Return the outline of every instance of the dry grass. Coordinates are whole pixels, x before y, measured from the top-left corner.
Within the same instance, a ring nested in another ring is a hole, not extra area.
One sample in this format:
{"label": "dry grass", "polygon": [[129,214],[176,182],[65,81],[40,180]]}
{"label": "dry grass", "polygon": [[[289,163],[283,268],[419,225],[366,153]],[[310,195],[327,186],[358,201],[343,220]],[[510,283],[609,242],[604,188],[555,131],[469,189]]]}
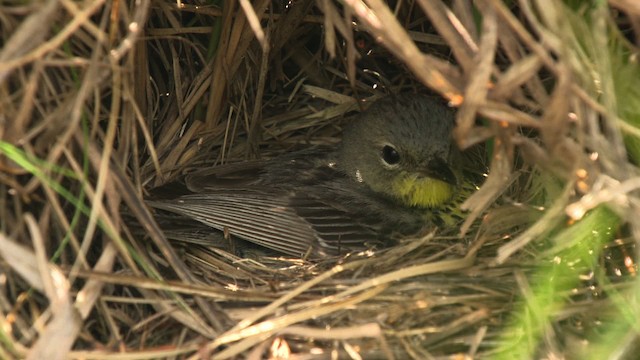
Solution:
{"label": "dry grass", "polygon": [[[339,358],[552,358],[604,358],[615,352],[632,356],[637,335],[638,306],[635,255],[640,234],[638,186],[640,91],[636,90],[640,10],[633,0],[610,0],[608,6],[574,5],[521,0],[510,7],[497,0],[468,1],[410,0],[390,9],[380,0],[270,2],[265,0],[218,1],[225,6],[142,0],[138,2],[53,0],[43,3],[5,2],[0,5],[0,285],[0,358]],[[247,260],[211,246],[186,246],[168,241],[143,201],[149,189],[171,182],[193,168],[269,156],[311,145],[336,143],[344,115],[361,109],[357,99],[374,99],[388,93],[424,89],[423,84],[458,108],[455,138],[461,148],[487,142],[491,172],[481,189],[464,203],[470,214],[460,228],[441,230],[373,254],[365,253],[314,263],[299,259],[259,256]]]}

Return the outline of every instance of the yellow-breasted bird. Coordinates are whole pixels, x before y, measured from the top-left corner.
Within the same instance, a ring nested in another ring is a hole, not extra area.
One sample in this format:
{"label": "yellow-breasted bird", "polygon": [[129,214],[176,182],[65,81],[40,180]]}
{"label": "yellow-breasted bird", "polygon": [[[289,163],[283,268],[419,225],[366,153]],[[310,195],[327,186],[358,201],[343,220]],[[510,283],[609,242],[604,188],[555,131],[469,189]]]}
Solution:
{"label": "yellow-breasted bird", "polygon": [[188,193],[172,198],[147,201],[152,207],[184,216],[206,225],[214,231],[242,239],[288,255],[317,257],[340,254],[350,250],[387,244],[398,236],[415,234],[425,227],[458,216],[457,206],[470,194],[474,185],[464,177],[464,158],[452,142],[451,132],[454,125],[454,115],[449,108],[426,95],[402,95],[378,100],[365,111],[355,116],[345,128],[341,145],[333,148],[314,148],[283,155],[273,159],[218,166],[188,175],[184,180]]}

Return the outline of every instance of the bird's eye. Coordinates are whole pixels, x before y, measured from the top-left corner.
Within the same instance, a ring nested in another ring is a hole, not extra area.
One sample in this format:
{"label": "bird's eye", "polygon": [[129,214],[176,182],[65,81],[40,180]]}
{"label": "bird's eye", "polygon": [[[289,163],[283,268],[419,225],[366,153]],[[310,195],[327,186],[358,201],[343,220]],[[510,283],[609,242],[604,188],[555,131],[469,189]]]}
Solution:
{"label": "bird's eye", "polygon": [[382,158],[384,162],[388,165],[395,165],[399,163],[400,161],[400,156],[398,152],[393,146],[389,145],[385,145],[382,150]]}

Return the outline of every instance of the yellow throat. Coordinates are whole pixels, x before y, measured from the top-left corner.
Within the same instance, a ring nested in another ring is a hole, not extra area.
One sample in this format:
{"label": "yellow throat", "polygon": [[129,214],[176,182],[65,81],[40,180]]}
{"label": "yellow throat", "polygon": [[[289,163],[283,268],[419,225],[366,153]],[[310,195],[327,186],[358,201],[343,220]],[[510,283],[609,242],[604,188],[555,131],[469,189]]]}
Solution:
{"label": "yellow throat", "polygon": [[395,181],[392,191],[394,196],[408,206],[431,208],[440,206],[448,202],[454,196],[454,185],[442,181],[427,177],[405,176]]}

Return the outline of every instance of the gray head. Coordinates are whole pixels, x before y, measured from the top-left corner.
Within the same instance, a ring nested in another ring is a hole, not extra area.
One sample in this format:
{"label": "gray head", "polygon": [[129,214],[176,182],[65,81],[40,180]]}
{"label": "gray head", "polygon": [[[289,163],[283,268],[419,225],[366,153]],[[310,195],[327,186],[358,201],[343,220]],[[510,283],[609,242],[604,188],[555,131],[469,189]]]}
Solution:
{"label": "gray head", "polygon": [[457,183],[456,175],[457,169],[457,150],[451,140],[451,134],[454,124],[454,116],[451,110],[442,104],[426,96],[405,94],[397,97],[388,97],[375,102],[364,112],[356,116],[343,132],[343,141],[340,151],[340,168],[356,181],[365,184],[375,192],[396,199],[409,206],[434,207],[446,202],[452,197]]}

